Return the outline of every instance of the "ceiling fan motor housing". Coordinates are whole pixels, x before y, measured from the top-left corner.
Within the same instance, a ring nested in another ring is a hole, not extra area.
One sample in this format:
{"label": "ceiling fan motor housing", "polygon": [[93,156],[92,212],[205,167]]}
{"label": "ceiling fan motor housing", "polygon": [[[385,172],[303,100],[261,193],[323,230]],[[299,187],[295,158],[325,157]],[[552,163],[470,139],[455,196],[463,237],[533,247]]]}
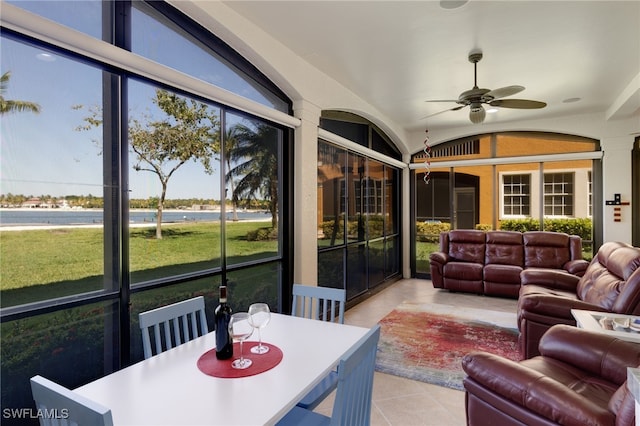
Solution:
{"label": "ceiling fan motor housing", "polygon": [[488,102],[494,99],[490,96],[487,97],[483,96],[490,92],[490,89],[475,87],[471,89],[463,92],[459,97],[457,103],[465,105],[469,105],[475,102]]}

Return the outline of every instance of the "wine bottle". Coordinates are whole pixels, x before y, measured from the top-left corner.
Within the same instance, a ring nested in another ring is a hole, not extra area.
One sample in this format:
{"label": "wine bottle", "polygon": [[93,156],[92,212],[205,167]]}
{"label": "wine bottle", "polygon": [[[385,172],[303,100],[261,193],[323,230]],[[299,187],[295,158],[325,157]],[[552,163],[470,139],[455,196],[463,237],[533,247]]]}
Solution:
{"label": "wine bottle", "polygon": [[231,358],[233,354],[233,341],[230,335],[228,328],[232,311],[227,302],[227,289],[224,285],[219,287],[219,304],[215,310],[216,356],[217,359],[223,360]]}

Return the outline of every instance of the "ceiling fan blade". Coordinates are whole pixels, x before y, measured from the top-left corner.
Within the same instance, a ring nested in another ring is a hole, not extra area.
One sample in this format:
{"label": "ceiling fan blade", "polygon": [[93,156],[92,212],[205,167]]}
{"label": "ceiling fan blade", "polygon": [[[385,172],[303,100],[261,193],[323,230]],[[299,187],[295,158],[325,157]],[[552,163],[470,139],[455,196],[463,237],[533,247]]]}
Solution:
{"label": "ceiling fan blade", "polygon": [[484,97],[490,97],[494,99],[497,99],[513,95],[522,91],[526,88],[518,85],[514,85],[512,86],[508,86],[492,90],[485,94]]}
{"label": "ceiling fan blade", "polygon": [[518,99],[507,99],[505,100],[496,100],[489,102],[489,105],[497,107],[509,108],[520,109],[535,109],[544,108],[547,104],[544,102],[530,100]]}
{"label": "ceiling fan blade", "polygon": [[427,100],[424,102],[442,102],[457,103],[457,100]]}
{"label": "ceiling fan blade", "polygon": [[461,109],[466,106],[465,105],[461,105],[456,107],[440,111],[426,116],[421,118],[420,120],[426,119],[443,113],[451,111],[456,111]]}

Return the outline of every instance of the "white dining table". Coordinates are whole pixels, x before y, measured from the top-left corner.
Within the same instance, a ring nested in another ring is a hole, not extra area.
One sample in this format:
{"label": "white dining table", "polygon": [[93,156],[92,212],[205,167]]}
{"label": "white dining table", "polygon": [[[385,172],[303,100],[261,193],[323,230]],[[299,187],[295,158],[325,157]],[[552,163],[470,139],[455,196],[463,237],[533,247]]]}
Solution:
{"label": "white dining table", "polygon": [[[273,368],[260,374],[239,378],[217,378],[203,373],[197,366],[198,359],[206,352],[215,347],[215,333],[212,332],[75,389],[77,393],[110,408],[115,426],[152,425],[245,425],[243,426],[273,424],[280,419],[339,362],[340,358],[366,334],[369,329],[272,313],[270,323],[261,331],[263,343],[276,345],[284,353],[281,362]],[[255,333],[248,341],[258,341]],[[250,346],[245,341],[245,351]]]}

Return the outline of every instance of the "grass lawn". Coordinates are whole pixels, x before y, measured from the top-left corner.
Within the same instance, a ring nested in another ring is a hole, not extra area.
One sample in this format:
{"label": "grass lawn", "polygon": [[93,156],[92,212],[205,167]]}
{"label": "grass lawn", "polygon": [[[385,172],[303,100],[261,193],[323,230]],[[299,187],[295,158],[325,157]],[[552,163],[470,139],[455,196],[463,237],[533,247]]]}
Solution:
{"label": "grass lawn", "polygon": [[[2,232],[0,244],[0,289],[2,297],[1,303],[3,307],[77,293],[102,289],[104,271],[103,230],[99,229],[68,228],[64,229]],[[218,222],[208,223],[197,223],[163,225],[163,240],[154,239],[155,228],[132,228],[130,234],[130,269],[133,282],[140,282],[148,279],[217,267],[221,264],[220,226]],[[246,236],[248,231],[270,226],[270,222],[242,222],[226,223],[227,237],[226,245],[227,263],[234,263],[277,254],[277,241],[247,241]]]}

